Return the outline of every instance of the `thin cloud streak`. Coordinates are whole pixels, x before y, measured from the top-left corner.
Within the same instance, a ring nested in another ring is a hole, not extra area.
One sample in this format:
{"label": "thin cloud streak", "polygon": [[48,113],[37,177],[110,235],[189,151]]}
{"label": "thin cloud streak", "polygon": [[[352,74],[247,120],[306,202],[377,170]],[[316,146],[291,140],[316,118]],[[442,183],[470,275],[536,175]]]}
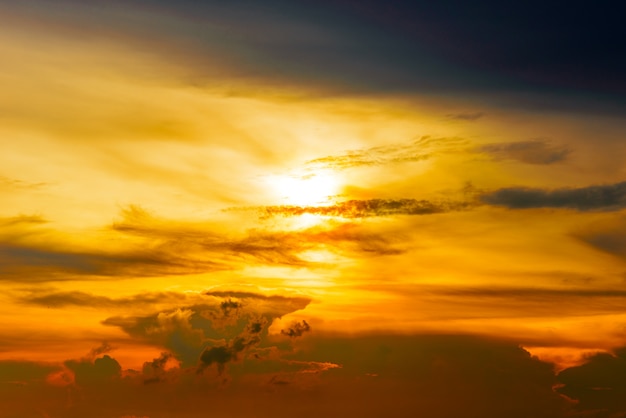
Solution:
{"label": "thin cloud streak", "polygon": [[463,148],[467,143],[466,139],[451,137],[433,137],[425,135],[406,143],[399,143],[391,145],[371,147],[369,148],[351,151],[341,155],[333,155],[310,160],[305,163],[305,167],[311,169],[330,169],[341,170],[364,166],[378,166],[390,164],[417,162],[427,160],[440,153],[446,152],[457,151]]}
{"label": "thin cloud streak", "polygon": [[487,153],[497,160],[514,160],[529,164],[540,165],[548,165],[563,162],[569,157],[571,151],[568,147],[560,145],[554,145],[548,141],[539,139],[514,142],[486,144],[478,148],[479,152]]}
{"label": "thin cloud streak", "polygon": [[408,199],[371,199],[367,200],[350,200],[327,206],[296,206],[292,205],[272,206],[267,206],[255,208],[263,217],[280,216],[300,216],[306,214],[346,218],[360,218],[394,216],[401,215],[429,215],[466,210],[472,208],[474,204],[467,202],[434,202],[426,200]]}

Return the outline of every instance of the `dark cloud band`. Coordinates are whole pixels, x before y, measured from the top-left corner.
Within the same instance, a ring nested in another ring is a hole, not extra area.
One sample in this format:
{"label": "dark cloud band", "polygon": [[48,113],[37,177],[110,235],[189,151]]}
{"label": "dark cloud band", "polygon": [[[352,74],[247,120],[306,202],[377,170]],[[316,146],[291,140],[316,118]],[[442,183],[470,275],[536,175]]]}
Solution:
{"label": "dark cloud band", "polygon": [[600,185],[578,188],[563,188],[550,190],[535,188],[516,187],[504,188],[483,194],[479,199],[485,204],[497,206],[502,206],[513,209],[542,208],[560,208],[573,209],[581,211],[603,210],[608,211],[626,208],[626,182],[616,183],[617,184]]}

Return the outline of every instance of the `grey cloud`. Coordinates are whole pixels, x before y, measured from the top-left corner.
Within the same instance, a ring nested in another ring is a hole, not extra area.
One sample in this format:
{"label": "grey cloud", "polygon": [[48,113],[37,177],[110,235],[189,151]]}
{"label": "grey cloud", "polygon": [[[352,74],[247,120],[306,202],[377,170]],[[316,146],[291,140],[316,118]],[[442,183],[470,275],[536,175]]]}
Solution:
{"label": "grey cloud", "polygon": [[478,151],[492,155],[496,159],[510,159],[530,164],[541,165],[547,165],[564,161],[571,153],[570,149],[564,146],[553,145],[548,141],[540,139],[534,140],[503,143],[494,143],[484,145],[478,148]]}
{"label": "grey cloud", "polygon": [[191,273],[217,270],[226,268],[210,261],[200,260],[188,260],[158,249],[152,250],[138,250],[133,249],[126,252],[108,253],[95,250],[91,252],[72,250],[74,249],[59,250],[9,242],[0,244],[0,279],[19,281],[29,281],[36,282],[41,281],[72,280],[78,277],[93,276],[113,277],[144,276]]}
{"label": "grey cloud", "polygon": [[446,117],[448,120],[463,121],[474,121],[479,119],[486,115],[485,114],[484,112],[462,112],[458,113],[455,113],[447,114]]}
{"label": "grey cloud", "polygon": [[502,206],[514,209],[541,208],[556,208],[573,209],[581,211],[613,211],[622,209],[626,207],[626,181],[617,184],[599,185],[577,188],[544,189],[519,187],[504,188],[482,194],[478,197],[483,203],[496,206]]}
{"label": "grey cloud", "polygon": [[440,288],[434,291],[441,294],[456,295],[461,295],[485,297],[507,297],[534,298],[550,300],[557,298],[626,298],[626,289],[592,289],[588,288],[570,289],[543,288],[507,287],[473,288],[469,287],[456,287],[447,289]]}

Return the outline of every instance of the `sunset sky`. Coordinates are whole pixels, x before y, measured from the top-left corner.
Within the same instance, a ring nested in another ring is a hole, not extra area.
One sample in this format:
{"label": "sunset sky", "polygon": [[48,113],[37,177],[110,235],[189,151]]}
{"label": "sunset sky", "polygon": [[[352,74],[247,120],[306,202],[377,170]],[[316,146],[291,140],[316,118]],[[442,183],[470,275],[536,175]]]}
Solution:
{"label": "sunset sky", "polygon": [[623,5],[601,1],[579,6],[559,2],[315,0],[166,1],[162,0],[0,0],[0,418],[168,418],[225,417],[626,418],[626,35]]}

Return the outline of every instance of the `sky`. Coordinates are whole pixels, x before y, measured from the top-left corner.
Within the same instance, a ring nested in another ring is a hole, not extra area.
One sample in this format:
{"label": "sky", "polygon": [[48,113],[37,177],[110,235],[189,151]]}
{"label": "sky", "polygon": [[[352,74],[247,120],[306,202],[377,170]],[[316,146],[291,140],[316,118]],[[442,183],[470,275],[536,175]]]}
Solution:
{"label": "sky", "polygon": [[139,0],[0,0],[0,418],[382,417],[474,418],[626,418],[626,53],[623,6],[615,2],[554,2],[346,0],[191,1]]}

